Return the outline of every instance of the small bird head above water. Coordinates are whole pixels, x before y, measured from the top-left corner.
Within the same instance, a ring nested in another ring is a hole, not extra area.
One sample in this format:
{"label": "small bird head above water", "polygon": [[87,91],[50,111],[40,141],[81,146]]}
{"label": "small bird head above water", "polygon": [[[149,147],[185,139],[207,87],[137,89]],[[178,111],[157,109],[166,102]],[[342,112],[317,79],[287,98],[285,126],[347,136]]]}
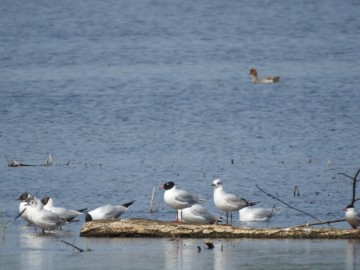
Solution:
{"label": "small bird head above water", "polygon": [[256,76],[257,76],[257,70],[255,68],[251,68],[250,71],[249,75],[250,74]]}

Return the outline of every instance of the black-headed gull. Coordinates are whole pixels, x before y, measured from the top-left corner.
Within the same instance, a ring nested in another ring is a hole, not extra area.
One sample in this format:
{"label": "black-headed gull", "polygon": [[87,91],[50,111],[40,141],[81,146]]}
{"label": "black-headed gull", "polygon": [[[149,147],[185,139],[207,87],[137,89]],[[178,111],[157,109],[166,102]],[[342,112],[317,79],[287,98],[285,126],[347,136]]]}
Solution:
{"label": "black-headed gull", "polygon": [[110,204],[99,207],[88,212],[85,217],[85,222],[91,221],[92,220],[111,219],[115,219],[121,216],[134,202],[135,201],[131,201],[131,202],[120,205],[112,205]]}
{"label": "black-headed gull", "polygon": [[245,207],[254,205],[257,203],[255,202],[250,202],[238,196],[225,192],[223,188],[222,183],[220,179],[215,179],[213,182],[212,186],[214,187],[214,203],[217,208],[225,212],[226,212],[226,224],[229,225],[228,220],[228,216],[230,212],[230,226],[232,223],[232,213],[233,211],[237,211]]}
{"label": "black-headed gull", "polygon": [[71,210],[60,207],[55,207],[54,204],[53,199],[50,197],[42,197],[44,198],[40,201],[43,203],[45,211],[46,210],[48,210],[53,212],[62,218],[66,219],[69,222],[76,218],[78,216],[82,214],[86,209],[86,208],[78,210]]}
{"label": "black-headed gull", "polygon": [[29,203],[33,198],[34,197],[27,192],[23,192],[19,197],[18,200],[20,200],[19,209],[19,214],[18,218],[21,214],[21,217],[27,221],[30,226],[32,224],[27,215],[27,213],[25,210],[28,205],[29,207]]}
{"label": "black-headed gull", "polygon": [[67,223],[67,221],[59,216],[53,212],[43,209],[44,206],[38,198],[34,197],[30,202],[27,207],[26,206],[25,212],[27,212],[27,216],[31,222],[33,224],[37,227],[40,227],[44,235],[46,229],[48,231],[54,230],[58,228]]}
{"label": "black-headed gull", "polygon": [[[172,208],[180,211],[185,208],[190,207],[194,204],[200,202],[199,196],[196,195],[184,190],[177,189],[175,183],[173,182],[166,182],[165,184],[160,187],[164,189],[165,189],[164,196],[164,200],[167,205]],[[177,214],[176,216],[176,221],[179,221]],[[181,214],[180,212],[180,223],[181,221]]]}
{"label": "black-headed gull", "polygon": [[240,222],[264,222],[270,220],[271,217],[276,214],[280,212],[280,208],[261,208],[249,206],[239,210],[239,216]]}
{"label": "black-headed gull", "polygon": [[[220,215],[215,214],[210,212],[208,209],[203,206],[199,204],[195,204],[190,207],[182,209],[182,221],[186,223],[201,224],[214,224],[222,221]],[[181,210],[178,210],[178,219],[181,219]]]}
{"label": "black-headed gull", "polygon": [[347,208],[344,209],[345,213],[345,217],[346,221],[350,224],[353,229],[355,229],[360,226],[360,217],[358,213],[356,211],[353,204],[351,204],[345,207]]}

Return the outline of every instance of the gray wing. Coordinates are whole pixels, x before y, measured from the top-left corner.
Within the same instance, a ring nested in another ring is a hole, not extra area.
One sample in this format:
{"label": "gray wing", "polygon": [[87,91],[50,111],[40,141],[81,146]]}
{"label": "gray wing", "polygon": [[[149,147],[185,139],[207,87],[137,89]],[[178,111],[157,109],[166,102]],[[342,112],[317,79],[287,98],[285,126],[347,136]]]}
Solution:
{"label": "gray wing", "polygon": [[249,202],[242,198],[238,196],[228,193],[224,196],[224,197],[227,203],[228,202],[230,204],[241,206],[240,205],[246,206],[249,205]]}
{"label": "gray wing", "polygon": [[197,195],[189,193],[189,192],[182,190],[177,190],[177,192],[175,198],[177,200],[181,202],[193,204],[194,203],[199,202],[199,197]]}

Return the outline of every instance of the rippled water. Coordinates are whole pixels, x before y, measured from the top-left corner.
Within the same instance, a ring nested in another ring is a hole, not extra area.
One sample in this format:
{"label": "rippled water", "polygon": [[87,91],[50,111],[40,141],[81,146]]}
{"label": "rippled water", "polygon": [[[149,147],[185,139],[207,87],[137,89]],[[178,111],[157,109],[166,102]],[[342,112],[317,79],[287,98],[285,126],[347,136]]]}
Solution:
{"label": "rippled water", "polygon": [[[360,4],[356,1],[303,1],[299,2],[277,1],[154,1],[96,1],[26,2],[16,1],[1,1],[0,32],[0,144],[4,162],[0,169],[0,203],[5,222],[17,216],[18,201],[13,200],[26,190],[40,197],[50,194],[58,205],[73,208],[93,208],[106,203],[121,203],[137,200],[123,217],[141,217],[171,220],[176,214],[162,202],[162,191],[156,189],[155,202],[161,201],[159,212],[148,214],[152,188],[172,179],[179,187],[201,194],[210,210],[216,211],[212,201],[211,180],[220,177],[226,188],[250,200],[261,201],[260,207],[281,206],[281,212],[267,225],[273,227],[282,227],[314,221],[310,217],[290,209],[266,196],[256,188],[255,183],[293,206],[302,209],[323,220],[343,218],[342,208],[351,200],[351,186],[348,178],[339,173],[353,176],[359,167],[359,151],[360,93],[357,86],[359,72]],[[140,258],[138,267],[185,268],[208,266],[216,269],[217,262],[227,258],[219,250],[196,253],[197,240],[184,240],[185,245],[165,240],[118,239],[114,240],[86,240],[78,238],[82,221],[51,237],[38,237],[19,219],[6,230],[6,241],[1,244],[1,267],[44,268],[66,260],[68,268],[97,268],[103,264],[111,268],[116,268],[119,256]],[[225,260],[231,267],[244,262],[242,247],[250,250],[247,258],[251,261],[262,258],[257,266],[245,265],[251,269],[276,267],[281,257],[289,265],[293,258],[304,255],[308,260],[293,264],[293,269],[316,265],[324,255],[331,259],[328,264],[355,270],[358,242],[350,244],[345,241],[280,241],[241,240],[227,243],[231,260]],[[252,85],[248,73],[250,67],[257,67],[260,75],[281,75],[281,83],[274,85]],[[94,252],[76,257],[59,239],[88,243]],[[54,165],[50,167],[8,168],[7,162],[13,159],[30,164],[42,164],[49,152],[53,155]],[[293,197],[294,186],[299,186],[300,197]],[[348,264],[349,252],[354,255],[354,264]],[[333,227],[348,228],[348,224],[340,223]],[[39,260],[26,259],[35,254]],[[176,250],[168,256],[166,250]],[[266,247],[258,254],[259,246]],[[249,224],[254,227],[266,224]]]}

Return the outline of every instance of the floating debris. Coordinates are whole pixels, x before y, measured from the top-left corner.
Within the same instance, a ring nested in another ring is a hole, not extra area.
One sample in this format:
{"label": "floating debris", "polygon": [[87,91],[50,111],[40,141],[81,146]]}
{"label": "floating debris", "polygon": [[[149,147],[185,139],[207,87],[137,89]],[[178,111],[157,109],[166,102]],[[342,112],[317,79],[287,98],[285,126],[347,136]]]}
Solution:
{"label": "floating debris", "polygon": [[207,246],[208,249],[213,249],[214,247],[213,243],[211,241],[207,241],[203,243]]}
{"label": "floating debris", "polygon": [[28,164],[20,163],[20,162],[16,160],[12,160],[8,162],[8,167],[15,167],[32,166],[51,166],[53,164],[53,160],[51,154],[49,154],[47,159],[41,164],[40,165],[32,164]]}

